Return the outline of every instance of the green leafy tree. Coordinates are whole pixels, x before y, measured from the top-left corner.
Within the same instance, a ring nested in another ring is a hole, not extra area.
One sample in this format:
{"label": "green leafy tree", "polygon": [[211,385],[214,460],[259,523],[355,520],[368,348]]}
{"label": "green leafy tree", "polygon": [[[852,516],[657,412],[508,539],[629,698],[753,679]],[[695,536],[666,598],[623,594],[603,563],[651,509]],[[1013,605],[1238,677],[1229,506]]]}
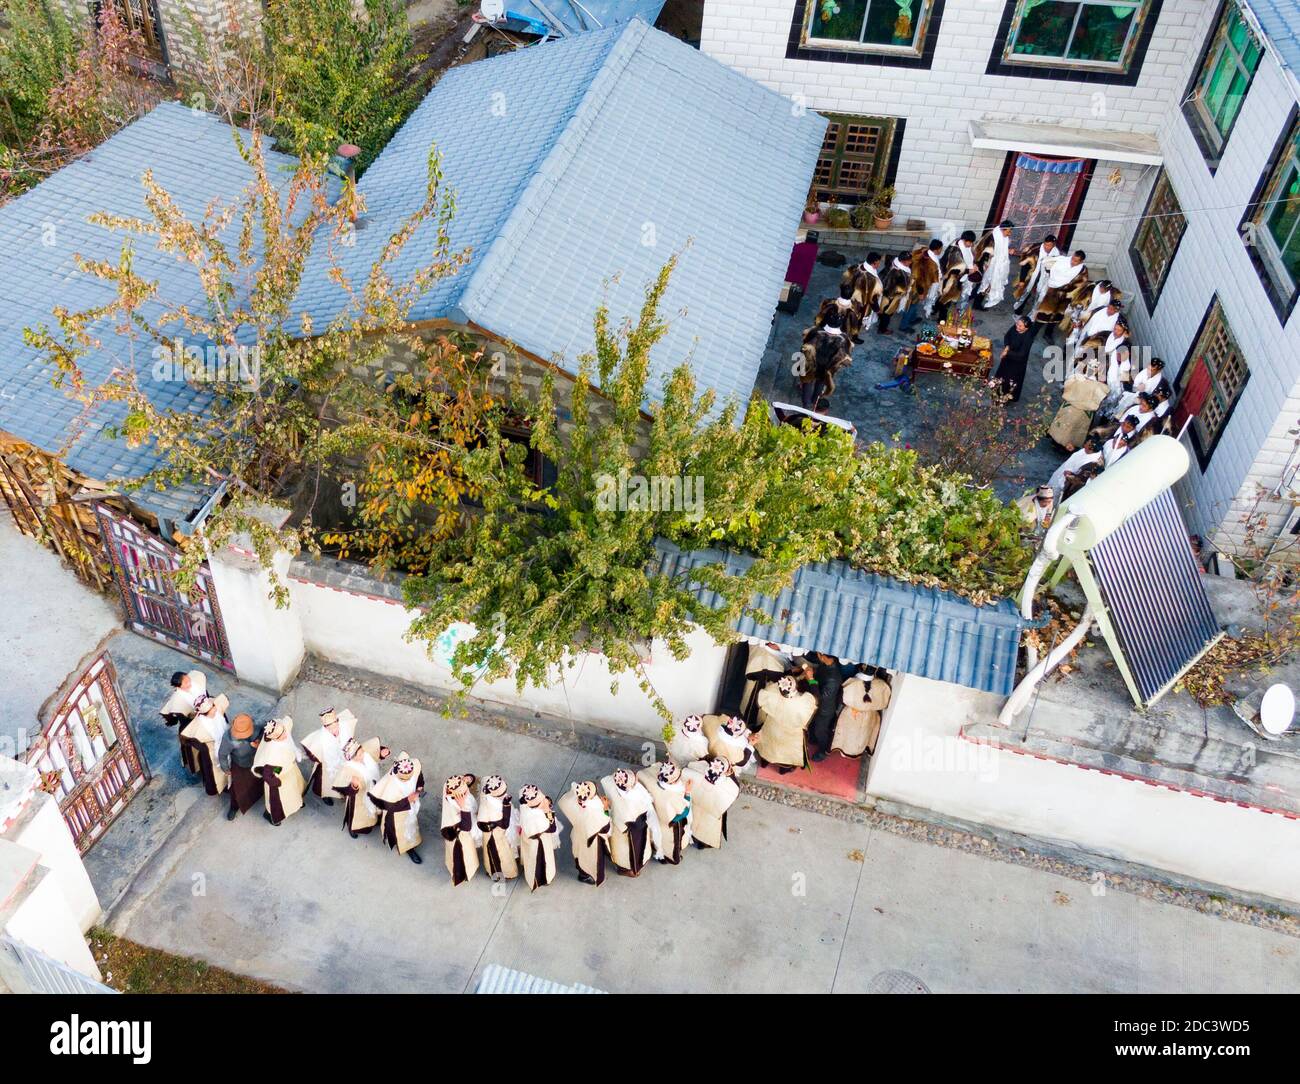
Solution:
{"label": "green leafy tree", "polygon": [[415,56],[404,4],[392,0],[320,0],[268,0],[263,24],[278,108],[276,118],[279,135],[293,153],[330,153],[343,141],[359,145],[358,168],[363,170],[379,153],[419,101],[420,89],[410,76],[423,58]]}
{"label": "green leafy tree", "polygon": [[[648,643],[659,638],[678,659],[687,653],[686,635],[697,625],[726,642],[734,619],[751,608],[754,595],[779,592],[805,562],[843,557],[863,568],[923,583],[940,583],[980,598],[1002,593],[1027,566],[1029,555],[1021,543],[1018,514],[958,476],[923,467],[910,450],[873,445],[860,452],[844,430],[774,425],[762,400],[752,400],[739,424],[734,402],[716,410],[712,391],[699,394],[686,364],[667,376],[656,406],[646,407],[650,353],[668,328],[658,311],[676,259],[649,286],[637,320],[614,329],[605,306],[595,314],[595,350],[581,359],[566,412],[549,378],[537,399],[513,404],[530,428],[532,448],[554,464],[555,483],[538,487],[522,470],[525,448],[494,435],[466,456],[466,470],[483,505],[464,531],[436,544],[427,573],[405,581],[407,604],[421,610],[408,635],[433,643],[455,622],[470,622],[477,631],[454,649],[453,666],[464,687],[511,675],[518,685],[552,683],[556,668],[575,665],[574,651],[603,652],[615,673],[629,673],[660,710],[665,707],[641,667]],[[725,546],[756,558],[741,576],[709,564],[676,578],[654,569],[655,539],[662,537],[689,550]],[[715,594],[713,607],[699,603],[691,581]]]}
{"label": "green leafy tree", "polygon": [[[126,404],[126,419],[117,432],[130,442],[152,441],[165,457],[165,466],[125,487],[164,486],[195,479],[226,486],[230,497],[205,524],[202,536],[215,545],[246,533],[266,568],[275,550],[317,546],[312,517],[322,486],[341,478],[361,478],[376,459],[390,465],[383,484],[446,470],[432,495],[457,508],[463,492],[455,451],[472,440],[491,401],[479,352],[467,344],[422,338],[405,330],[410,307],[442,276],[462,266],[465,254],[451,250],[448,233],[455,200],[442,190],[438,157],[430,151],[425,199],[393,235],[363,280],[349,279],[336,258],[337,246],[346,245],[363,199],[351,185],[332,203],[319,159],[305,159],[289,177],[267,165],[261,136],[233,133],[254,177],[239,201],[209,207],[201,221],[191,221],[148,171],[143,177],[147,218],[94,214],[91,221],[124,234],[118,261],[78,260],[81,269],[113,287],[112,299],[88,311],[55,310],[58,332],[42,326],[27,330],[28,341],[44,352],[61,383],[91,411],[106,401]],[[204,288],[195,304],[175,304],[135,270],[134,245],[143,237],[191,268]],[[325,256],[313,266],[339,289],[337,313],[319,326],[294,300],[312,254]],[[190,381],[209,392],[206,411],[163,409],[154,404],[143,376]],[[414,502],[393,500],[372,510],[358,529],[398,537],[418,511]],[[425,263],[398,282],[390,267],[425,223],[435,226]],[[187,588],[205,557],[201,538],[184,541],[180,585]],[[93,351],[99,364],[114,349],[112,378],[97,386],[85,379],[81,361]],[[271,530],[257,514],[267,504],[286,506],[297,514],[285,530]],[[381,380],[385,358],[396,348],[410,353],[410,374]],[[124,348],[100,338],[105,328],[129,331]],[[440,419],[436,429],[413,423],[432,414]]]}

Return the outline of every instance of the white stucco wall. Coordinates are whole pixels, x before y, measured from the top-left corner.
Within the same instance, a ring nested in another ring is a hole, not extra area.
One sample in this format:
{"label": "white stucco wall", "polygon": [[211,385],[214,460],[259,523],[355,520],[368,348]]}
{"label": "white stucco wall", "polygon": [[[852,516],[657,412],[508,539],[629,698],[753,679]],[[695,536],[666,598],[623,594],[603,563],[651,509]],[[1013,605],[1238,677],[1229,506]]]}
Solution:
{"label": "white stucco wall", "polygon": [[49,870],[68,909],[82,931],[90,929],[101,917],[101,908],[91,881],[55,799],[48,794],[38,793],[26,814],[3,837],[40,854],[41,864]]}
{"label": "white stucco wall", "polygon": [[868,791],[872,795],[1126,861],[1136,862],[1249,894],[1300,903],[1300,865],[1290,857],[1300,852],[1300,821],[1273,814],[974,743],[958,736],[968,721],[992,721],[1001,705],[1001,698],[903,674],[895,682],[894,695],[870,769]]}
{"label": "white stucco wall", "polygon": [[[815,110],[853,114],[897,116],[907,119],[896,184],[898,217],[922,217],[933,226],[950,219],[963,228],[982,229],[993,203],[1006,152],[971,148],[967,121],[977,119],[1054,124],[1124,132],[1158,133],[1185,86],[1199,50],[1212,5],[1205,0],[1165,0],[1135,87],[985,74],[1005,5],[1001,0],[946,0],[932,65],[925,69],[785,58],[796,0],[706,0],[701,50]],[[1099,162],[1072,244],[1087,250],[1091,266],[1107,266],[1123,239],[1145,167],[1122,165],[1120,186],[1111,188],[1106,180],[1115,163]]]}
{"label": "white stucco wall", "polygon": [[[413,615],[398,603],[379,597],[340,590],[295,576],[290,579],[292,610],[302,627],[307,651],[325,660],[446,691],[459,688],[449,669],[430,658],[424,644],[403,639]],[[611,692],[613,676],[603,655],[588,653],[577,656],[575,667],[556,670],[554,681],[546,689],[530,685],[520,694],[510,678],[476,686],[471,692],[478,699],[528,709],[649,738],[658,738],[664,722],[630,673],[620,676],[618,693]],[[699,629],[689,637],[690,656],[676,661],[661,642],[653,646],[643,672],[676,717],[712,711],[717,701],[727,650]]]}

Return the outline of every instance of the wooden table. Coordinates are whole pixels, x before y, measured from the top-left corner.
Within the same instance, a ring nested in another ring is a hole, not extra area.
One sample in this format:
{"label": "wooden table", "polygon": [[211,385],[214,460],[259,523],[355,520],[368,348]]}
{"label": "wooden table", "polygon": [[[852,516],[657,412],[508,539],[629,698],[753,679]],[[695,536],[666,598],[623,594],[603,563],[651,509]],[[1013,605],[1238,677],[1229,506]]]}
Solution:
{"label": "wooden table", "polygon": [[[986,337],[976,335],[970,348],[957,350],[949,357],[941,357],[937,349],[932,353],[922,353],[914,346],[909,359],[909,364],[914,373],[933,372],[953,375],[987,377],[992,365],[992,344]],[[939,325],[939,332],[956,336],[957,329],[946,325]],[[980,357],[981,350],[988,351],[989,357]]]}

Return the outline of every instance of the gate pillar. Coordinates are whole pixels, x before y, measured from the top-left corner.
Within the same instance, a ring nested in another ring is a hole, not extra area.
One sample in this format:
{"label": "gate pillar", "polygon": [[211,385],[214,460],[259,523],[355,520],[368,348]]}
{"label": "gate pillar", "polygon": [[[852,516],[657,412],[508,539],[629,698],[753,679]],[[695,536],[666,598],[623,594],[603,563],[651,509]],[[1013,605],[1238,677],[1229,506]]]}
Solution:
{"label": "gate pillar", "polygon": [[[296,677],[305,656],[304,636],[297,615],[292,608],[278,608],[271,595],[272,581],[270,573],[262,567],[253,550],[251,539],[238,536],[224,547],[213,547],[209,555],[209,565],[223,617],[231,654],[239,679],[282,694]],[[291,556],[287,551],[278,551],[272,561],[273,571],[282,584],[286,582]],[[279,529],[288,518],[288,511],[267,507],[258,516],[275,529]]]}

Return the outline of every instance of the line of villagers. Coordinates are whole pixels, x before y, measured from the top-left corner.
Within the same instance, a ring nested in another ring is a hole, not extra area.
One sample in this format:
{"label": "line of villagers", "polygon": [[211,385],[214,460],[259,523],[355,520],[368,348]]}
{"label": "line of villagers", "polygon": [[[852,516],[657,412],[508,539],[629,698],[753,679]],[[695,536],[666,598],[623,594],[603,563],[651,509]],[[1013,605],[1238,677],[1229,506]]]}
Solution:
{"label": "line of villagers", "polygon": [[[744,721],[713,716],[688,719],[682,728],[700,736],[675,761],[672,756],[635,772],[620,767],[600,781],[577,781],[554,803],[536,784],[524,784],[515,800],[502,776],[461,773],[446,779],[441,793],[440,824],[446,868],[456,886],[473,879],[481,867],[493,881],[522,877],[532,891],[555,880],[562,827],[555,806],[571,825],[571,852],[581,883],[602,885],[608,860],[622,876],[637,877],[651,860],[677,866],[692,843],[697,849],[720,848],[727,837],[728,811],[739,795],[738,774],[753,754]],[[308,792],[328,807],[342,802],[343,828],[355,839],[375,832],[393,850],[421,864],[419,816],[426,784],[419,759],[403,751],[394,758],[378,737],[359,740],[354,713],[329,707],[320,713],[319,727],[296,742],[291,717],[283,715],[258,726],[248,714],[237,714],[227,723],[228,696],[210,695],[203,672],[175,672],[170,695],[159,710],[166,725],[179,727],[181,765],[213,796],[228,793],[230,822],[262,802],[264,819],[276,827],[303,808]]]}
{"label": "line of villagers", "polygon": [[1048,480],[1019,501],[1027,525],[1040,532],[1050,525],[1056,506],[1149,436],[1170,431],[1175,396],[1162,359],[1154,357],[1135,372],[1131,330],[1123,312],[1123,294],[1109,279],[1091,280],[1084,251],[1064,252],[1053,235],[1014,253],[1009,243],[1015,224],[1008,219],[980,238],[968,230],[950,247],[938,240],[893,257],[889,269],[881,271],[882,256],[875,252],[842,274],[839,297],[823,300],[812,327],[805,331],[801,353],[794,365],[805,409],[823,411],[835,386],[834,375],[851,362],[852,347],[874,324],[879,334],[889,334],[892,315],[902,313],[898,331],[908,335],[921,319],[942,321],[973,306],[984,310],[1002,302],[1008,286],[1013,255],[1019,261],[1013,292],[1015,320],[1002,337],[1002,347],[990,377],[1010,402],[1018,402],[1039,331],[1045,344],[1054,344],[1057,330],[1064,334],[1062,404],[1049,428],[1049,435],[1069,456]]}

